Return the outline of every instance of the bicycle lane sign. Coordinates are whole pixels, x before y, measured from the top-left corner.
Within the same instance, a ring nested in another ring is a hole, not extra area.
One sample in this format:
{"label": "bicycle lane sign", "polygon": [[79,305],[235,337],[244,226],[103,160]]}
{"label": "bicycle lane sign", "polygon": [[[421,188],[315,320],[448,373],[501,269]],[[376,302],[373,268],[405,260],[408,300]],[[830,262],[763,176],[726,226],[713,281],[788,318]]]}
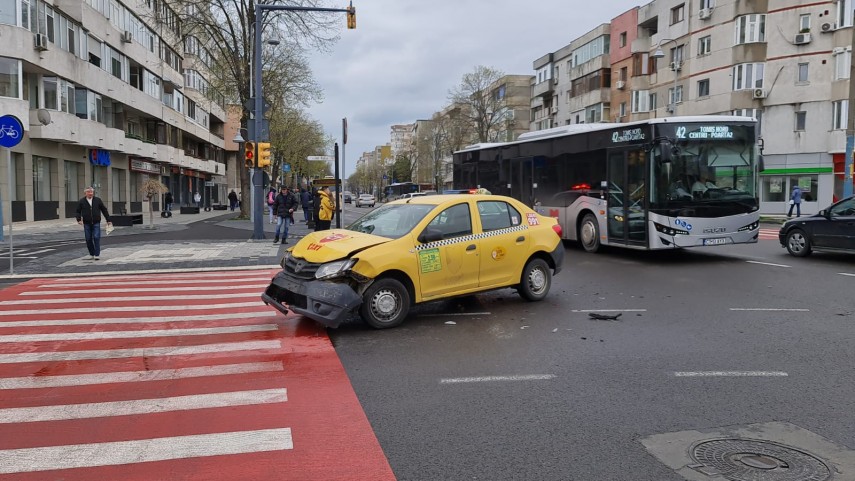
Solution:
{"label": "bicycle lane sign", "polygon": [[17,117],[10,115],[0,116],[0,146],[8,148],[14,147],[21,142],[23,135],[23,126],[21,122]]}

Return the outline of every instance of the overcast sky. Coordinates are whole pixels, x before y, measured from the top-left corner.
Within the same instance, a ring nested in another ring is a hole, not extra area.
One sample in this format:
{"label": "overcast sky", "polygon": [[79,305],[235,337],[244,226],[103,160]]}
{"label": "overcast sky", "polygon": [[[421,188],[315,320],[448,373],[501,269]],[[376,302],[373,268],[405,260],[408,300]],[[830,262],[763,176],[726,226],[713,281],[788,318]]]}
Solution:
{"label": "overcast sky", "polygon": [[568,44],[574,39],[635,6],[646,4],[647,0],[353,0],[357,13],[357,30],[342,30],[340,40],[329,53],[310,53],[310,62],[316,79],[324,92],[324,103],[310,107],[310,115],[324,126],[325,131],[340,141],[342,118],[348,118],[348,143],[346,147],[346,176],[354,171],[356,161],[362,153],[390,141],[390,126],[428,118],[448,104],[448,91],[458,85],[463,75],[482,65],[495,68],[507,74],[533,75],[533,61]]}

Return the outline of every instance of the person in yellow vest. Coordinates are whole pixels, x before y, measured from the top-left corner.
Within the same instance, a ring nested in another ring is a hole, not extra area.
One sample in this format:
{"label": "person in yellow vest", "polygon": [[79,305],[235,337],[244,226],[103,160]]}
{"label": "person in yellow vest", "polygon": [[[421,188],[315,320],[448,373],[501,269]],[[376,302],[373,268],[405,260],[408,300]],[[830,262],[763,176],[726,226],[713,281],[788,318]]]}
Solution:
{"label": "person in yellow vest", "polygon": [[328,186],[323,186],[319,192],[320,206],[318,226],[315,227],[317,231],[330,229],[332,219],[334,210],[334,204],[331,198],[330,187]]}

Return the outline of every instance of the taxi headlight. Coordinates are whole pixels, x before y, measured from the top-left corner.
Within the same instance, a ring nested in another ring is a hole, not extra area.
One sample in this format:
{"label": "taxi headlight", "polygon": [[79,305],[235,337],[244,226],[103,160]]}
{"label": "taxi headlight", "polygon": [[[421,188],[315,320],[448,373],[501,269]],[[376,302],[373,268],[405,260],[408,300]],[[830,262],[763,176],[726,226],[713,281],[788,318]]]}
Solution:
{"label": "taxi headlight", "polygon": [[290,250],[286,250],[283,255],[280,261],[280,265],[284,270],[286,263],[286,261],[291,258],[291,254]]}
{"label": "taxi headlight", "polygon": [[344,274],[356,263],[356,259],[345,259],[324,264],[319,267],[315,275],[316,279],[329,279],[338,277]]}

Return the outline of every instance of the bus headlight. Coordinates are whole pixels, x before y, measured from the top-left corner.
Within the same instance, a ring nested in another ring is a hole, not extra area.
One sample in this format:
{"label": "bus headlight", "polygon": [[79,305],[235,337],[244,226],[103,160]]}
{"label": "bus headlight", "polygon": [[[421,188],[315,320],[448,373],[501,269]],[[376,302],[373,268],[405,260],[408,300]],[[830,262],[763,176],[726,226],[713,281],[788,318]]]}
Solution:
{"label": "bus headlight", "polygon": [[656,231],[664,234],[672,236],[680,234],[681,235],[689,235],[688,231],[667,226],[654,222],[654,224]]}
{"label": "bus headlight", "polygon": [[756,230],[759,226],[759,221],[750,224],[742,227],[738,229],[738,232],[742,232]]}

